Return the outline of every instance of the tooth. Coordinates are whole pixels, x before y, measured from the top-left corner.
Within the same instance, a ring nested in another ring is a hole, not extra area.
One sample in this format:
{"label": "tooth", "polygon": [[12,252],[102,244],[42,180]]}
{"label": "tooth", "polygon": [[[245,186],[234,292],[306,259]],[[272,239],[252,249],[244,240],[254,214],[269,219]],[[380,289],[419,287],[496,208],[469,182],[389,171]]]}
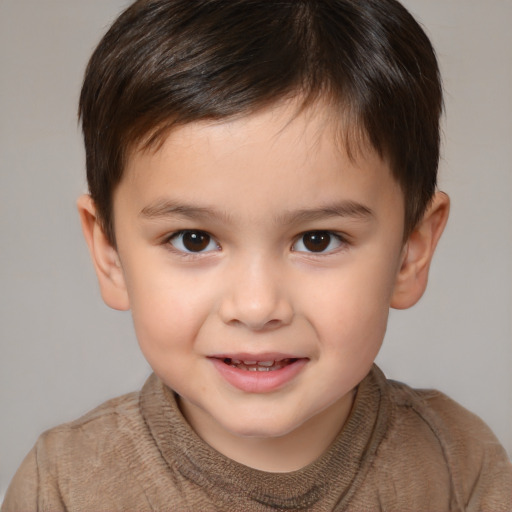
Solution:
{"label": "tooth", "polygon": [[257,366],[269,367],[273,366],[275,363],[275,361],[261,361],[257,363],[259,365]]}
{"label": "tooth", "polygon": [[270,368],[266,367],[259,367],[256,369],[260,372],[266,372],[270,371]]}
{"label": "tooth", "polygon": [[254,367],[250,367],[249,366],[248,371],[258,371],[258,368]]}
{"label": "tooth", "polygon": [[242,361],[240,360],[235,359],[231,359],[231,363],[236,365],[241,364]]}
{"label": "tooth", "polygon": [[244,360],[243,363],[246,365],[253,365],[257,364],[257,361],[248,361]]}

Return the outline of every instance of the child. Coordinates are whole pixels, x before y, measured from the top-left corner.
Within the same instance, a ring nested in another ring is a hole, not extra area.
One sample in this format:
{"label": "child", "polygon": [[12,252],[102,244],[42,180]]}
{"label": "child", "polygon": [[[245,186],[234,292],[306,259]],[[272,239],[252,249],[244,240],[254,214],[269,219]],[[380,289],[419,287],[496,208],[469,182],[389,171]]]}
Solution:
{"label": "child", "polygon": [[139,0],[120,16],[95,51],[88,67],[80,101],[90,194],[79,199],[80,216],[105,302],[114,309],[131,309],[140,347],[155,372],[141,391],[110,401],[80,419],[45,433],[25,460],[9,488],[2,510],[438,510],[510,510],[512,506],[512,469],[501,446],[482,422],[437,391],[417,391],[386,379],[373,363],[383,339],[389,308],[410,308],[425,291],[430,260],[448,217],[449,199],[436,189],[442,97],[436,59],[427,37],[408,13],[395,0],[281,0]]}

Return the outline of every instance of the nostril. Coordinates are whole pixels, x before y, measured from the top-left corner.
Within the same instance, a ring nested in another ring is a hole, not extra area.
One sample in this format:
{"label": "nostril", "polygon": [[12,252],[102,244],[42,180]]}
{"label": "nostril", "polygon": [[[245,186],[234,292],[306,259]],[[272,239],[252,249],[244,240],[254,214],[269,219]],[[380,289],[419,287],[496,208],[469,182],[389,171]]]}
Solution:
{"label": "nostril", "polygon": [[242,321],[237,319],[233,319],[226,323],[233,327],[241,327],[245,326],[255,331],[259,331],[272,330],[278,328],[285,323],[278,319],[274,319],[267,321],[260,322]]}
{"label": "nostril", "polygon": [[275,328],[280,326],[283,322],[280,320],[276,319],[272,319],[266,323],[264,327],[267,328]]}

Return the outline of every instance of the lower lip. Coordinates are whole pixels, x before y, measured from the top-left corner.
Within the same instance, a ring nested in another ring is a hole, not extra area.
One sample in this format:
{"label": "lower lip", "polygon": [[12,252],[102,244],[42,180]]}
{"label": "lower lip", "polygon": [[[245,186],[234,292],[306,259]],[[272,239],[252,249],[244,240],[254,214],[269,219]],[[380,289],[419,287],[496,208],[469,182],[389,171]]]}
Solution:
{"label": "lower lip", "polygon": [[288,383],[298,375],[307,363],[308,359],[300,359],[277,370],[269,371],[252,371],[244,370],[231,366],[216,358],[210,358],[212,362],[221,375],[229,384],[242,391],[249,393],[268,393],[279,389]]}

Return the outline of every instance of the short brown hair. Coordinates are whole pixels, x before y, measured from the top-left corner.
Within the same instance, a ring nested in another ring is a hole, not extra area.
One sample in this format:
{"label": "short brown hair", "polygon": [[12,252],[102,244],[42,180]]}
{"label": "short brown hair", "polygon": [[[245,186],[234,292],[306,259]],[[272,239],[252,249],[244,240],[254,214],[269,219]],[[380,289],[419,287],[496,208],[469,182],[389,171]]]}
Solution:
{"label": "short brown hair", "polygon": [[121,179],[128,152],[142,142],[148,147],[161,141],[172,126],[208,119],[219,119],[248,114],[287,97],[300,96],[307,103],[318,98],[327,98],[338,109],[341,125],[357,132],[387,161],[405,196],[405,237],[421,218],[435,191],[439,152],[439,121],[442,109],[442,91],[436,57],[430,41],[420,26],[402,5],[394,0],[138,0],[119,16],[93,53],[87,68],[80,99],[79,114],[83,127],[89,188],[107,236],[115,244],[112,214],[112,193]]}

